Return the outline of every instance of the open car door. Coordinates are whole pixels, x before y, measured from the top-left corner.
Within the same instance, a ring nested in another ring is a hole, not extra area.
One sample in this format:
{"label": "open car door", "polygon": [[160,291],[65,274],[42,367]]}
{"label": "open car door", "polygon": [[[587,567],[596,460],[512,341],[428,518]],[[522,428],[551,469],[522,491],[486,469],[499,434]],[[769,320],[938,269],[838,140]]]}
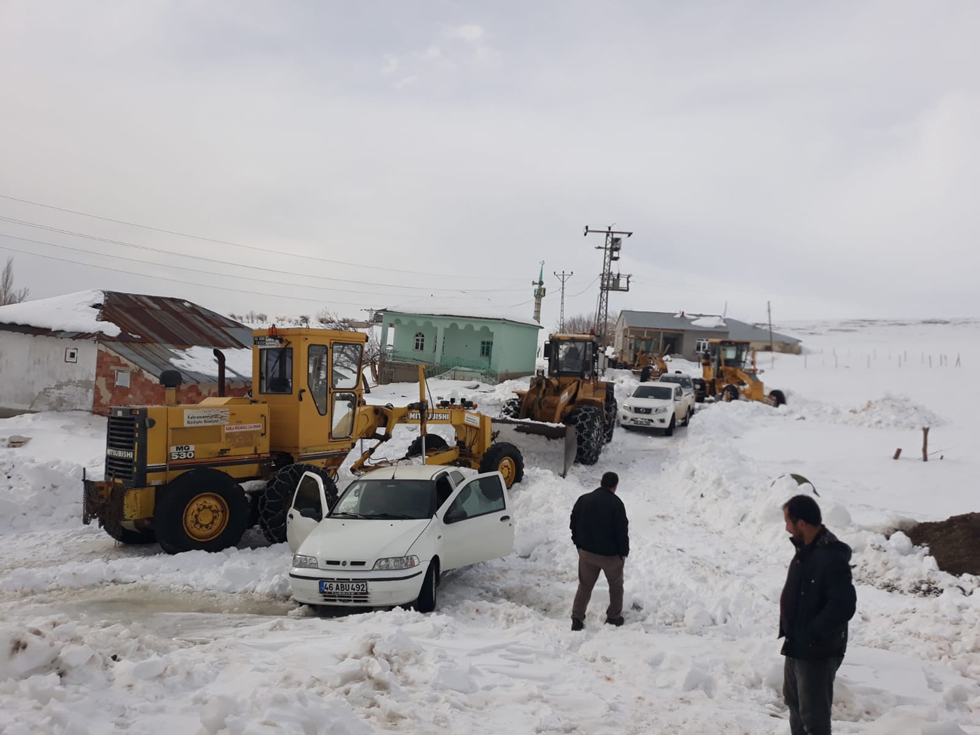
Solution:
{"label": "open car door", "polygon": [[296,553],[299,548],[309,535],[323,519],[329,508],[322,479],[314,473],[308,472],[301,477],[286,517],[286,534],[289,547],[292,553]]}
{"label": "open car door", "polygon": [[507,556],[512,552],[514,541],[514,520],[504,479],[498,471],[475,476],[460,487],[449,500],[439,520],[443,524],[444,552],[443,569],[447,570]]}

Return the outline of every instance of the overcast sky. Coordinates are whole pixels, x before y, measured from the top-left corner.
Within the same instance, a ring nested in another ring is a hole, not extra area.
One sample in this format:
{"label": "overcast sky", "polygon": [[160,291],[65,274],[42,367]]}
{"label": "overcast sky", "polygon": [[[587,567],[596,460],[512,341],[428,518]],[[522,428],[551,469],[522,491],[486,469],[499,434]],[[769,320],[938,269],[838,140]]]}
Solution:
{"label": "overcast sky", "polygon": [[67,2],[0,0],[0,195],[246,246],[240,247],[133,227],[0,198],[0,258],[14,254],[18,284],[39,298],[93,287],[176,296],[225,312],[314,313],[325,307],[353,316],[362,308],[399,305],[532,310],[532,280],[545,260],[545,325],[558,319],[558,271],[571,271],[567,312],[594,310],[602,238],[582,235],[584,225],[633,230],[623,249],[622,272],[635,275],[631,293],[612,295],[611,308],[721,312],[748,320],[763,319],[770,299],[776,321],[799,318],[978,316],[980,153],[980,2],[417,2],[413,3]]}

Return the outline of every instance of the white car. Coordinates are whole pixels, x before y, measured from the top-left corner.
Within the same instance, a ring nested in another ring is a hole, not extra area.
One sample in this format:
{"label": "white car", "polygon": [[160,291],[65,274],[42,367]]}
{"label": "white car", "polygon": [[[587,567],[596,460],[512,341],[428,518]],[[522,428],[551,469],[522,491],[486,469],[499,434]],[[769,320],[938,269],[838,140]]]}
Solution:
{"label": "white car", "polygon": [[662,429],[667,436],[671,436],[676,426],[687,426],[695,411],[695,397],[693,393],[686,392],[680,384],[657,382],[639,384],[634,392],[624,403],[620,410],[620,424],[626,429],[644,428],[651,429]]}
{"label": "white car", "polygon": [[288,545],[294,556],[289,576],[294,600],[311,605],[374,607],[413,605],[423,613],[435,609],[440,575],[446,571],[510,555],[514,545],[514,519],[504,478],[499,472],[477,474],[474,470],[432,465],[404,465],[377,469],[350,483],[330,513],[321,478],[307,472],[300,481],[286,519]]}
{"label": "white car", "polygon": [[695,386],[691,377],[678,371],[673,373],[667,373],[663,374],[659,377],[657,382],[679,384],[683,388],[686,393],[695,394]]}

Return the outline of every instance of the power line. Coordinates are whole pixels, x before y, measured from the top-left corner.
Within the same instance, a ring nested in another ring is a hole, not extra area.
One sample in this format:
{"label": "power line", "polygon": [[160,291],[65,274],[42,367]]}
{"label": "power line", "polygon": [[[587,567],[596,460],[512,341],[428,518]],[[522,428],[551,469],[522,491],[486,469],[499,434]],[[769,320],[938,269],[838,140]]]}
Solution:
{"label": "power line", "polygon": [[[238,289],[207,283],[191,282],[180,279],[99,265],[16,248],[6,244],[0,243],[0,249],[35,257],[123,274],[177,283],[187,286],[197,286],[207,289],[212,289],[254,296],[265,296],[278,299],[284,299],[298,301],[361,307],[367,305],[361,302],[343,302],[313,297],[308,298],[271,293],[260,291]],[[145,263],[149,265],[159,265],[157,264]]]}
{"label": "power line", "polygon": [[[225,274],[217,274],[213,272],[177,265],[146,260],[107,253],[99,253],[66,245],[16,236],[0,232],[0,236],[29,243],[38,244],[85,254],[148,265],[202,274],[209,276],[217,276],[253,281],[268,284],[281,285],[293,288],[301,288],[332,292],[338,292],[360,294],[365,291],[295,283],[273,280],[266,278],[256,278],[229,273]],[[373,291],[373,294],[383,296],[406,297],[410,294]],[[445,296],[439,295],[439,299],[469,299],[474,298],[467,296]]]}
{"label": "power line", "polygon": [[[176,256],[225,266],[229,266],[269,273],[304,277],[333,282],[349,283],[351,279],[343,279],[312,275],[265,267],[234,263],[198,255],[175,253],[165,249],[113,239],[16,219],[0,215],[1,221],[94,241],[158,253],[169,256]],[[464,293],[488,292],[490,293],[523,291],[525,289],[460,289],[418,286],[361,281],[364,285],[427,291],[444,291]],[[38,242],[14,236],[8,235],[25,241]],[[48,243],[41,243],[61,247],[69,247]],[[106,254],[109,257],[124,257]],[[302,285],[300,284],[283,284],[287,285]]]}
{"label": "power line", "polygon": [[[62,212],[94,219],[166,234],[271,254],[313,260],[338,265],[428,276],[458,278],[460,274],[441,274],[362,264],[325,258],[316,256],[285,252],[213,238],[111,218],[11,196],[0,193],[0,199],[12,201]],[[475,276],[466,275],[467,278],[482,280],[498,280],[515,281],[522,280],[514,277]]]}
{"label": "power line", "polygon": [[585,293],[601,278],[601,274],[595,277],[583,290],[579,292],[568,297],[569,298],[575,298]]}

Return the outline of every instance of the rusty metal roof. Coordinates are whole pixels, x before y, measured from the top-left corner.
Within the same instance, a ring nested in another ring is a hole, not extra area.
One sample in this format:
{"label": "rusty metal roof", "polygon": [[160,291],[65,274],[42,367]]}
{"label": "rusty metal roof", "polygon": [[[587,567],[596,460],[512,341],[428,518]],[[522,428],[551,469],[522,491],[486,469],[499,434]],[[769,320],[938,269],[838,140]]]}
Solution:
{"label": "rusty metal roof", "polygon": [[113,323],[120,328],[120,335],[114,336],[98,333],[65,332],[21,324],[0,324],[0,330],[73,339],[90,339],[105,343],[113,342],[166,345],[176,347],[205,346],[225,349],[251,347],[251,330],[240,323],[186,300],[168,297],[133,294],[103,290],[103,303],[92,308],[99,308],[98,321]]}
{"label": "rusty metal roof", "polygon": [[[217,358],[214,362],[214,367],[205,372],[200,369],[191,369],[181,366],[179,359],[182,351],[169,346],[149,343],[120,342],[116,341],[106,344],[105,348],[134,364],[152,376],[158,376],[165,370],[179,371],[185,384],[204,384],[217,382]],[[230,385],[247,385],[251,383],[251,375],[238,373],[233,366],[226,366],[226,382]]]}

